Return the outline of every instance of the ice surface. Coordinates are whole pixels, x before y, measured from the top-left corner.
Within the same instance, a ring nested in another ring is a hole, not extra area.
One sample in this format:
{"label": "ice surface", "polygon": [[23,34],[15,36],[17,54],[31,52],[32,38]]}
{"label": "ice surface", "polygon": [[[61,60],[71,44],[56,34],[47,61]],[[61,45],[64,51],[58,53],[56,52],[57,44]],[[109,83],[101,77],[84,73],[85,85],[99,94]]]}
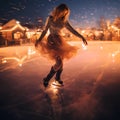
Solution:
{"label": "ice surface", "polygon": [[[0,116],[1,120],[9,119],[14,120],[76,120],[116,120],[120,119],[119,115],[120,113],[120,66],[120,42],[118,41],[110,42],[112,41],[88,41],[88,45],[85,49],[81,42],[70,42],[70,44],[79,46],[80,49],[77,55],[73,58],[69,60],[64,60],[64,68],[62,76],[62,80],[64,81],[64,87],[57,89],[52,87],[44,88],[42,84],[42,79],[46,76],[54,62],[48,60],[42,56],[35,49],[33,45],[16,46],[6,47],[0,48],[0,112]],[[51,79],[50,83],[54,82]]]}

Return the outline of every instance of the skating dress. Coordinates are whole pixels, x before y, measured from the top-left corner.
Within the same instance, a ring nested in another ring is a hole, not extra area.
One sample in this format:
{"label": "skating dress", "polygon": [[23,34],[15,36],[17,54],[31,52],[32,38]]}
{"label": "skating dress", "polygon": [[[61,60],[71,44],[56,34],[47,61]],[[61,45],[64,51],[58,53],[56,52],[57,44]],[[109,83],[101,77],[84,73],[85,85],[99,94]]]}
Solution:
{"label": "skating dress", "polygon": [[[77,51],[78,51],[78,47],[74,46],[71,45],[67,43],[64,39],[61,34],[61,30],[65,27],[69,29],[69,25],[70,26],[68,22],[62,23],[64,22],[58,21],[54,22],[53,19],[53,18],[54,17],[50,16],[47,21],[46,26],[44,32],[46,33],[49,28],[49,30],[50,34],[46,37],[48,38],[44,37],[44,38],[41,42],[41,43],[38,47],[39,50],[42,55],[43,53],[43,55],[48,57],[53,60],[54,59],[58,56],[62,58],[60,59],[68,59],[76,55]],[[75,30],[71,31],[71,32],[75,32],[73,31]]]}

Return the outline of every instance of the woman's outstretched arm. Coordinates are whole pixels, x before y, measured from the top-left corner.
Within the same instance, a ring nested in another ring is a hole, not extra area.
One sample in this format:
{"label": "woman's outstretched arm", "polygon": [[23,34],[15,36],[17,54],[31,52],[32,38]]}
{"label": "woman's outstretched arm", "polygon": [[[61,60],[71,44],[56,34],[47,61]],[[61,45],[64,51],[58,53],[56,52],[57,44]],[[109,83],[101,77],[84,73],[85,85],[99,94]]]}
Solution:
{"label": "woman's outstretched arm", "polygon": [[48,17],[45,24],[45,28],[42,32],[40,38],[36,41],[35,45],[37,48],[37,46],[44,37],[46,34],[48,30],[50,23],[50,18]]}
{"label": "woman's outstretched arm", "polygon": [[85,38],[72,27],[69,22],[66,22],[66,26],[65,27],[72,33],[83,40],[84,44],[87,45],[87,42]]}

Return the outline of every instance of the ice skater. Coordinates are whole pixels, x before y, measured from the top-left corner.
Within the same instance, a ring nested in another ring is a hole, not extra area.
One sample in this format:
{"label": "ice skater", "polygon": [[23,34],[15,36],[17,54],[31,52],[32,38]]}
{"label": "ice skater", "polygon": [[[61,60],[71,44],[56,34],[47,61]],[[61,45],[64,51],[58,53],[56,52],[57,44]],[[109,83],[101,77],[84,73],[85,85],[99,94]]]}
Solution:
{"label": "ice skater", "polygon": [[[78,49],[76,46],[72,46],[66,42],[63,38],[61,34],[61,30],[64,28],[66,28],[73,34],[82,39],[83,42],[86,46],[87,44],[87,43],[86,39],[73,28],[70,24],[68,18],[69,18],[70,10],[67,6],[66,4],[61,4],[52,10],[50,17],[49,15],[46,21],[45,27],[41,34],[40,38],[36,41],[35,46],[39,51],[45,55],[46,55],[51,59],[55,61],[55,64],[51,67],[50,71],[47,75],[43,80],[43,84],[46,88],[47,87],[51,78],[55,75],[55,80],[59,82],[58,83],[62,85],[63,83],[63,81],[61,79],[61,74],[63,70],[63,61],[64,59],[68,59],[72,57],[77,53]],[[48,30],[49,28],[50,33],[47,38],[47,40],[42,40],[45,39],[45,36]]]}

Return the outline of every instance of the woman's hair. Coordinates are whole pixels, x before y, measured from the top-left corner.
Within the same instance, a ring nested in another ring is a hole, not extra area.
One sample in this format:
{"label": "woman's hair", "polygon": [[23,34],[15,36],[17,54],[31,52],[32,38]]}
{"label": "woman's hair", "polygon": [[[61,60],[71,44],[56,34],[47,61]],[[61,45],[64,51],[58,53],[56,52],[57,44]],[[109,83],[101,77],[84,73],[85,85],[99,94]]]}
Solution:
{"label": "woman's hair", "polygon": [[60,4],[60,5],[56,7],[53,11],[51,15],[53,16],[53,21],[57,21],[59,19],[63,21],[64,22],[67,20],[70,12],[70,10],[67,6],[66,4]]}

